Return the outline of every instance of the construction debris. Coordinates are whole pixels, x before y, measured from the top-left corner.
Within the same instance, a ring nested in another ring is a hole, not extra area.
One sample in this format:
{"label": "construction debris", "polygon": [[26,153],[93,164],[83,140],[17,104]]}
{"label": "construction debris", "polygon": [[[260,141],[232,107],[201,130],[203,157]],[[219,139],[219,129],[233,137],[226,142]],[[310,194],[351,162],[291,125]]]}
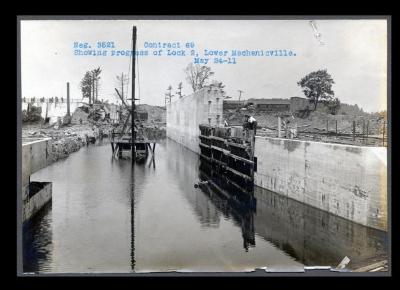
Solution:
{"label": "construction debris", "polygon": [[[23,112],[23,124],[22,137],[51,138],[51,149],[49,153],[53,162],[66,157],[71,153],[77,151],[83,146],[96,142],[96,140],[111,136],[113,129],[116,133],[123,125],[122,123],[113,123],[110,118],[111,109],[109,104],[103,103],[97,104],[84,104],[74,110],[71,116],[66,115],[57,119],[57,122],[50,124],[44,124],[41,114],[41,108],[29,105],[28,110]],[[165,109],[157,106],[141,105],[141,111],[146,112],[147,118],[143,120],[137,130],[138,137],[142,136],[152,140],[162,139],[166,137],[165,122]],[[119,107],[120,117],[127,116],[129,112],[125,108]]]}
{"label": "construction debris", "polygon": [[81,147],[107,136],[112,128],[110,125],[108,127],[85,124],[87,125],[63,126],[53,126],[55,127],[41,128],[40,126],[23,128],[22,137],[51,138],[51,149],[49,153],[53,162],[66,157],[71,153],[80,149]]}
{"label": "construction debris", "polygon": [[26,123],[30,123],[42,121],[43,119],[41,116],[41,107],[37,107],[30,104],[28,104],[28,106],[27,110],[23,110],[22,113],[22,122]]}
{"label": "construction debris", "polygon": [[88,122],[89,108],[84,106],[77,108],[72,115],[71,122],[71,124],[88,124]]}

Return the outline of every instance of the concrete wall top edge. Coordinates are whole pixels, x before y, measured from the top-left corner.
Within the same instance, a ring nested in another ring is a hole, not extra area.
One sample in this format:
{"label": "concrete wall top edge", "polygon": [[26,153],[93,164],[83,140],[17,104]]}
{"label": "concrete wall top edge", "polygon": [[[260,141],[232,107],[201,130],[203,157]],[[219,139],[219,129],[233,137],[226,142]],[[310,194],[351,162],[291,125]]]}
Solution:
{"label": "concrete wall top edge", "polygon": [[167,107],[169,105],[175,104],[179,101],[182,101],[189,97],[194,97],[192,96],[200,93],[204,91],[209,89],[209,87],[203,87],[203,88],[189,95],[186,95],[180,98],[174,100],[169,103],[167,103]]}
{"label": "concrete wall top edge", "polygon": [[37,143],[48,141],[52,139],[53,138],[24,138],[26,137],[22,138],[22,146],[26,146],[31,145]]}
{"label": "concrete wall top edge", "polygon": [[289,141],[302,143],[321,144],[333,146],[345,147],[349,147],[360,148],[360,147],[367,148],[383,148],[387,149],[386,147],[378,146],[362,146],[346,144],[334,143],[324,142],[305,140],[291,139],[274,137],[256,136],[255,137],[256,139],[275,140]]}

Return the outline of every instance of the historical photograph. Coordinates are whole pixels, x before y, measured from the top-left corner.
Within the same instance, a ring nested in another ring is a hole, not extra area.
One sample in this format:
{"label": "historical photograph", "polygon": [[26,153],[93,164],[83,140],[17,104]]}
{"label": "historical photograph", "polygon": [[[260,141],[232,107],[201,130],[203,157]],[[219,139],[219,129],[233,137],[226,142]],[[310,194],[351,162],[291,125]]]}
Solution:
{"label": "historical photograph", "polygon": [[18,262],[20,275],[77,274],[119,274],[140,275],[144,273],[252,273],[258,270],[267,276],[276,273],[310,273],[319,269],[339,275],[383,275],[391,272],[390,235],[390,186],[388,172],[388,151],[390,147],[390,46],[390,17],[384,17],[229,17],[219,19],[166,17],[102,17],[20,17],[18,21],[18,50],[19,160],[18,217],[19,227]]}

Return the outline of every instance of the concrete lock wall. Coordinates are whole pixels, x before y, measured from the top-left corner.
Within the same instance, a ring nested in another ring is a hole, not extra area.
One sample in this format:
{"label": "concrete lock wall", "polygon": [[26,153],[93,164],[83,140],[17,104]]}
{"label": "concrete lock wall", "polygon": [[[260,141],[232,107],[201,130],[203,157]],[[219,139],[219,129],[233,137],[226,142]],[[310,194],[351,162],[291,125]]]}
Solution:
{"label": "concrete lock wall", "polygon": [[350,266],[383,255],[387,252],[387,236],[386,232],[361,225],[295,200],[256,186],[253,194],[257,200],[257,208],[254,217],[254,227],[257,234],[282,249],[289,252],[301,262],[307,265],[326,265],[337,266],[346,255],[351,259]]}
{"label": "concrete lock wall", "polygon": [[33,196],[28,199],[23,200],[23,221],[25,221],[29,219],[39,211],[45,204],[51,200],[52,196],[52,183],[50,182],[42,182],[43,186],[43,187],[40,191],[36,192]]}
{"label": "concrete lock wall", "polygon": [[51,163],[50,157],[48,153],[49,148],[49,142],[52,138],[40,138],[42,139],[34,138],[28,138],[23,140],[22,145],[22,178],[23,200],[27,199],[27,187],[29,184],[30,175],[41,169],[45,167]]}
{"label": "concrete lock wall", "polygon": [[289,197],[304,203],[329,212],[357,223],[370,227],[387,231],[387,149],[383,147],[365,147],[275,138],[256,137],[255,148],[255,155],[259,161],[254,178],[255,185]]}
{"label": "concrete lock wall", "polygon": [[168,137],[190,149],[190,150],[199,154],[199,137],[200,133],[199,126],[201,124],[209,124],[214,126],[218,126],[222,124],[223,108],[223,97],[219,89],[215,87],[209,86],[198,91],[191,95],[183,97],[166,104],[167,112],[167,128],[166,133]]}

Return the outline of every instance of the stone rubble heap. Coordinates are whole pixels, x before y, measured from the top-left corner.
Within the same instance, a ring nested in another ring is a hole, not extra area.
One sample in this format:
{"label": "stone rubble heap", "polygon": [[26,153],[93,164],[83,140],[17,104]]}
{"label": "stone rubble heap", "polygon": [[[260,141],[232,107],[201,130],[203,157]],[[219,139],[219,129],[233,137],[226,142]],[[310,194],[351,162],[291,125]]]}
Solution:
{"label": "stone rubble heap", "polygon": [[82,147],[88,144],[93,142],[98,139],[108,135],[111,128],[104,128],[95,126],[81,125],[77,125],[75,126],[67,127],[63,127],[60,129],[49,128],[45,129],[31,130],[27,132],[23,132],[23,137],[46,138],[51,138],[51,149],[49,153],[53,162],[66,157],[71,153],[77,151]]}

